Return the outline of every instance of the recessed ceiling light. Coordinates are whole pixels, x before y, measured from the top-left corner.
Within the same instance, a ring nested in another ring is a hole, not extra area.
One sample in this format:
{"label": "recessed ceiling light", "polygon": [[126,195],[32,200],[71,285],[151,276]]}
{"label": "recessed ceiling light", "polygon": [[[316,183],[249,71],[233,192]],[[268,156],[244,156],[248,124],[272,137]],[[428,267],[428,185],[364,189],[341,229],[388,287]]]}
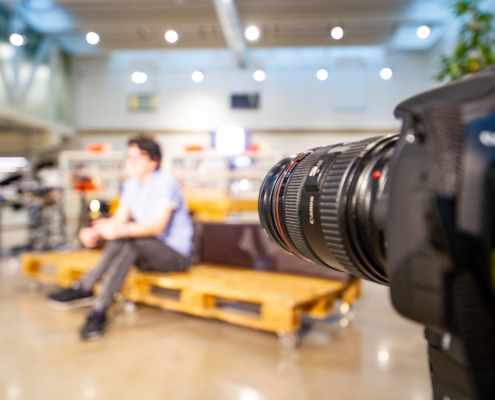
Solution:
{"label": "recessed ceiling light", "polygon": [[260,82],[264,80],[266,76],[265,72],[261,70],[256,70],[253,75],[253,77],[256,81]]}
{"label": "recessed ceiling light", "polygon": [[147,74],[143,72],[137,71],[132,74],[131,78],[133,82],[138,84],[143,83],[147,81]]}
{"label": "recessed ceiling light", "polygon": [[201,82],[204,78],[204,76],[202,72],[200,71],[194,71],[192,75],[192,80],[195,82]]}
{"label": "recessed ceiling light", "polygon": [[98,34],[94,32],[90,32],[86,34],[86,39],[89,44],[94,45],[98,43],[100,39]]}
{"label": "recessed ceiling light", "polygon": [[344,31],[343,28],[339,27],[334,27],[331,32],[331,37],[336,40],[340,40],[344,35]]}
{"label": "recessed ceiling light", "polygon": [[430,28],[427,26],[426,25],[419,27],[417,30],[417,36],[422,39],[424,39],[428,38],[431,32]]}
{"label": "recessed ceiling light", "polygon": [[245,34],[246,38],[251,41],[254,41],[258,39],[260,35],[260,32],[258,28],[254,26],[251,26],[246,29]]}
{"label": "recessed ceiling light", "polygon": [[318,79],[322,81],[326,80],[328,77],[328,71],[324,69],[320,69],[316,74]]}
{"label": "recessed ceiling light", "polygon": [[15,46],[22,46],[24,43],[25,45],[25,40],[23,36],[19,34],[15,33],[10,36],[10,43]]}
{"label": "recessed ceiling light", "polygon": [[380,73],[381,78],[385,80],[389,80],[392,77],[393,73],[392,69],[388,68],[383,68]]}
{"label": "recessed ceiling light", "polygon": [[172,30],[168,30],[165,34],[165,40],[169,43],[173,43],[177,42],[179,36],[178,35],[176,31]]}

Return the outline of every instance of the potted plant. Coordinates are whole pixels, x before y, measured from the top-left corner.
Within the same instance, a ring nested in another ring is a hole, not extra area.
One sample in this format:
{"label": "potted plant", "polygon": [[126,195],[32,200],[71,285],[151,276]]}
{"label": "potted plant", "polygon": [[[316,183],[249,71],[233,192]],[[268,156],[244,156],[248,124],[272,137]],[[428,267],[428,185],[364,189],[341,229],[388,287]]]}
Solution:
{"label": "potted plant", "polygon": [[464,20],[462,25],[454,52],[452,55],[441,54],[440,59],[441,69],[435,77],[436,80],[443,81],[446,79],[453,80],[458,79],[468,74],[480,71],[490,65],[495,64],[495,31],[493,25],[493,14],[487,12],[483,12],[480,8],[480,3],[484,0],[462,0],[454,2],[453,7],[456,17]]}

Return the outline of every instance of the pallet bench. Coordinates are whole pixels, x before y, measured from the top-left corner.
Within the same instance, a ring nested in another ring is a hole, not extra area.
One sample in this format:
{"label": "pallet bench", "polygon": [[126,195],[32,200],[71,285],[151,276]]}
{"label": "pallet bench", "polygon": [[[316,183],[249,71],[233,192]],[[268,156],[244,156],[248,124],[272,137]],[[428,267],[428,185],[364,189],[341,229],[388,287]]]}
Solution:
{"label": "pallet bench", "polygon": [[22,273],[26,276],[36,281],[63,287],[70,287],[73,282],[78,279],[87,271],[98,262],[101,254],[100,250],[80,250],[76,251],[58,252],[53,251],[40,253],[25,253],[21,255],[21,261]]}
{"label": "pallet bench", "polygon": [[[333,303],[338,300],[352,304],[360,297],[360,280],[354,279],[346,283],[325,279],[250,270],[214,265],[202,264],[191,267],[187,272],[157,273],[132,270],[128,277],[121,293],[125,299],[138,303],[186,313],[206,318],[213,318],[239,325],[274,332],[280,335],[296,333],[301,327],[301,315],[305,314],[322,320],[333,312]],[[92,250],[83,250],[64,253],[30,253],[22,255],[22,270],[24,275],[37,281],[67,287],[97,262],[101,252]]]}

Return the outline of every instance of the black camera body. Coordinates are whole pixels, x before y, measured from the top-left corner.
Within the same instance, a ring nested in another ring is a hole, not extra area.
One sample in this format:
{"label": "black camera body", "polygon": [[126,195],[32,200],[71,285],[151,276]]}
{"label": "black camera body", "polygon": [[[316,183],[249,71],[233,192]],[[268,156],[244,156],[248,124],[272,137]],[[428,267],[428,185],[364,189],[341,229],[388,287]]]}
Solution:
{"label": "black camera body", "polygon": [[[388,273],[393,305],[402,315],[426,325],[433,371],[434,394],[438,398],[495,398],[495,303],[495,265],[494,261],[495,239],[495,70],[491,69],[410,99],[398,105],[395,113],[404,123],[391,167],[388,195],[379,200],[388,203],[377,209],[388,209],[386,225]],[[452,349],[452,339],[456,341],[456,349]]]}
{"label": "black camera body", "polygon": [[270,239],[286,251],[309,261],[350,273],[359,277],[390,286],[392,302],[399,313],[426,326],[435,400],[495,399],[495,69],[489,69],[411,98],[397,106],[395,115],[403,121],[402,133],[362,141],[312,149],[281,161],[270,171],[261,188],[259,202],[260,221]]}
{"label": "black camera body", "polygon": [[396,109],[395,115],[404,122],[390,170],[388,195],[378,201],[387,201],[386,227],[388,246],[388,275],[394,307],[403,315],[421,323],[448,330],[452,327],[448,310],[448,293],[449,277],[457,267],[470,269],[489,307],[493,307],[495,275],[491,268],[491,255],[494,249],[494,210],[493,182],[495,167],[495,70],[483,72],[412,98],[400,104]]}

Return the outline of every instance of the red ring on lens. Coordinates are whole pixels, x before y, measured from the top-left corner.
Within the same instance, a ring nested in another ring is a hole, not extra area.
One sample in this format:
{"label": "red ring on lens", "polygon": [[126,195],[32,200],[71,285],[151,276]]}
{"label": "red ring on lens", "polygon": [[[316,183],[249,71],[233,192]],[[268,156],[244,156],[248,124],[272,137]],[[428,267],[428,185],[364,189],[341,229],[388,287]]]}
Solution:
{"label": "red ring on lens", "polygon": [[311,149],[304,153],[303,153],[296,158],[287,168],[283,173],[284,177],[283,179],[281,179],[277,194],[276,200],[276,211],[277,221],[279,228],[279,230],[285,242],[288,246],[294,253],[299,254],[299,252],[296,252],[289,242],[286,238],[282,229],[279,216],[279,197],[282,186],[285,179],[285,176],[296,162],[314,151],[314,149]]}

